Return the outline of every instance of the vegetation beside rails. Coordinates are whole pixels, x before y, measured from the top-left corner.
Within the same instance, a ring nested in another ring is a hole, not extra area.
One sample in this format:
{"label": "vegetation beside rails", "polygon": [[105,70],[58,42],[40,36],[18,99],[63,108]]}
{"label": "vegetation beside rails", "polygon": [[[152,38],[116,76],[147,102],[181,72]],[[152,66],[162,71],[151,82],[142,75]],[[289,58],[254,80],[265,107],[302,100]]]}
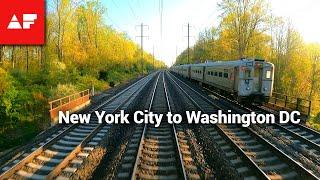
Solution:
{"label": "vegetation beside rails", "polygon": [[311,128],[312,128],[320,132],[320,114],[319,112],[317,116],[313,116],[308,119],[306,124]]}
{"label": "vegetation beside rails", "polygon": [[90,88],[94,87],[96,91],[103,91],[118,84],[156,69],[165,67],[164,63],[156,59],[149,53],[143,51],[143,59],[141,59],[141,51],[139,46],[127,36],[124,32],[120,32],[108,25],[111,23],[104,19],[107,8],[101,2],[94,0],[90,0],[77,3],[67,0],[60,0],[54,1],[50,0],[47,2],[46,27],[46,43],[42,46],[4,46],[0,45],[0,152],[15,146],[23,144],[27,142],[37,134],[49,127],[50,123],[48,115],[48,101],[62,97]]}

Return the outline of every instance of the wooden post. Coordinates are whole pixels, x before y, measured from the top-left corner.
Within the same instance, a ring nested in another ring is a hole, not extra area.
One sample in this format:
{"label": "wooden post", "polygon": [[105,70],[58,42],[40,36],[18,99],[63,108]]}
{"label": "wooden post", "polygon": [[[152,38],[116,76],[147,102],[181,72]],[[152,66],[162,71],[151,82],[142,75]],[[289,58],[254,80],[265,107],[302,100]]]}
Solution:
{"label": "wooden post", "polygon": [[309,117],[311,113],[312,102],[310,99],[309,101],[308,114]]}
{"label": "wooden post", "polygon": [[288,96],[286,94],[285,99],[285,106],[283,107],[287,107]]}
{"label": "wooden post", "polygon": [[300,110],[299,109],[301,103],[301,99],[299,98],[297,98],[296,106],[296,110]]}

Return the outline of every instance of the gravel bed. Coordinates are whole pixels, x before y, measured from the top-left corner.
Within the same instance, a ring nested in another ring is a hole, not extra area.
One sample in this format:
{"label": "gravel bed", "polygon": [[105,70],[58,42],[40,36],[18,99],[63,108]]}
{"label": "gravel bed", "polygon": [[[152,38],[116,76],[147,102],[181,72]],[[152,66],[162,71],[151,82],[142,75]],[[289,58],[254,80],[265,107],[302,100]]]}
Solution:
{"label": "gravel bed", "polygon": [[222,149],[221,149],[217,143],[215,143],[214,139],[210,138],[210,134],[207,131],[205,126],[195,126],[195,135],[199,141],[200,144],[203,149],[205,159],[206,159],[208,164],[213,168],[217,179],[231,179],[235,180],[239,179],[243,179],[243,177],[237,171],[230,161],[227,158],[224,154]]}
{"label": "gravel bed", "polygon": [[[121,151],[121,147],[125,144],[126,135],[129,127],[125,127],[122,125],[114,125],[110,130],[107,136],[103,138],[100,144],[92,151],[88,157],[84,162],[84,163],[76,172],[70,179],[102,179],[107,175],[111,175],[114,168],[114,164],[113,158]],[[110,178],[105,178],[108,179]]]}
{"label": "gravel bed", "polygon": [[293,158],[295,160],[301,163],[306,168],[311,170],[316,176],[320,177],[320,167],[319,165],[320,161],[320,157],[304,148],[299,145],[298,145],[289,139],[277,133],[266,125],[259,125],[261,126],[254,125],[249,126],[257,133],[261,135],[266,139],[277,147],[286,154]]}

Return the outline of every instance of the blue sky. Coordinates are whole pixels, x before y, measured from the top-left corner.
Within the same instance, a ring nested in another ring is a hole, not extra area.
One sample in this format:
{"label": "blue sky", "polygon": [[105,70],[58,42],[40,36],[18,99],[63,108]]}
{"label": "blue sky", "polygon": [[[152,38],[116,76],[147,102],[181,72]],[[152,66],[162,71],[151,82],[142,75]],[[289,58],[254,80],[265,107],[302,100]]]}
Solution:
{"label": "blue sky", "polygon": [[[127,33],[131,39],[140,44],[140,39],[135,37],[140,35],[140,28],[135,25],[143,23],[149,26],[144,28],[146,34],[149,38],[144,39],[144,46],[146,51],[152,53],[154,47],[155,54],[157,58],[164,60],[167,65],[171,65],[175,60],[176,54],[178,54],[187,47],[187,26],[188,21],[191,26],[190,30],[191,40],[191,46],[195,43],[197,37],[200,31],[213,25],[216,26],[220,23],[218,16],[220,13],[217,8],[217,3],[221,0],[163,0],[163,13],[162,38],[160,31],[160,21],[159,0],[103,0],[102,2],[107,9],[105,16],[105,20],[107,24],[112,26],[116,29]],[[273,13],[278,16],[281,16],[291,21],[293,25],[301,34],[307,42],[320,42],[320,25],[319,21],[320,15],[320,0],[269,0]]]}

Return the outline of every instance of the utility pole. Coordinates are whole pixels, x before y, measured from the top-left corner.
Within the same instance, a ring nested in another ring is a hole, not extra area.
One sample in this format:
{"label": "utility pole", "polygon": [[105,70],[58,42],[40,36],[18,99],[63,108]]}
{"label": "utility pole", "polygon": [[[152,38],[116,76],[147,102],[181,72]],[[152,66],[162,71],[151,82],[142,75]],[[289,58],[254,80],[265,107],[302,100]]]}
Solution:
{"label": "utility pole", "polygon": [[141,38],[141,61],[142,75],[144,70],[143,57],[143,52],[144,54],[143,45],[143,41],[145,37],[149,37],[148,36],[144,36],[144,27],[148,27],[148,25],[144,25],[142,22],[140,25],[136,25],[140,27],[140,36],[136,36],[140,38]]}
{"label": "utility pole", "polygon": [[153,68],[155,71],[155,61],[154,48],[154,44],[153,46]]}
{"label": "utility pole", "polygon": [[178,46],[176,44],[176,61],[174,62],[177,62],[178,56]]}
{"label": "utility pole", "polygon": [[190,26],[188,22],[188,50],[187,48],[188,53],[187,57],[188,61],[188,64],[190,64]]}
{"label": "utility pole", "polygon": [[187,25],[188,30],[187,28],[187,36],[184,36],[188,38],[187,43],[188,43],[187,54],[187,60],[189,65],[190,63],[190,36],[191,38],[190,33],[190,27],[191,27],[189,23]]}
{"label": "utility pole", "polygon": [[159,0],[159,4],[160,18],[160,35],[162,41],[162,37],[163,31],[162,33],[163,19],[163,0]]}

